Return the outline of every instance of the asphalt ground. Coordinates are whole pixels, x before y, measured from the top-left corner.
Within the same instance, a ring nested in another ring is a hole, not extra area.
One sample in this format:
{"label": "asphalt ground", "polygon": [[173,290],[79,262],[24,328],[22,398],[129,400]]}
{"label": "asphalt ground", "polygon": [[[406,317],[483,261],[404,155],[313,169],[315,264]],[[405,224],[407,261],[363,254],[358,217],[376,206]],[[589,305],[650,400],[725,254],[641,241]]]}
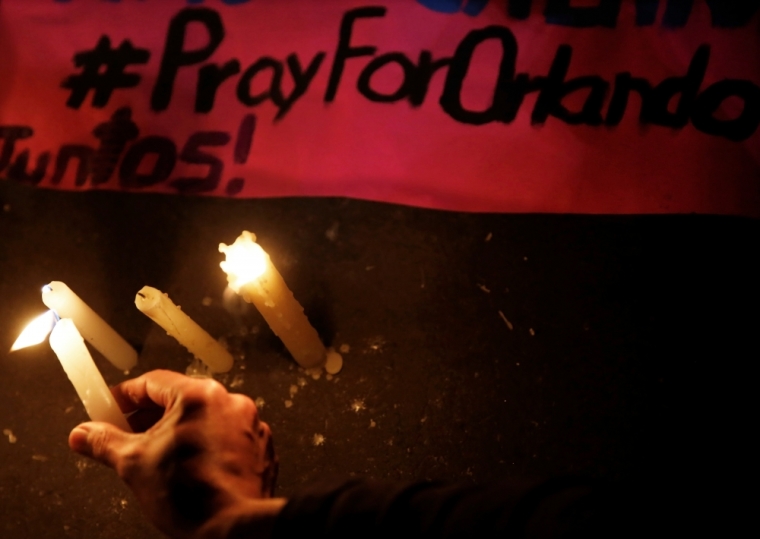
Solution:
{"label": "asphalt ground", "polygon": [[[614,480],[640,479],[652,484],[709,485],[738,513],[743,506],[731,495],[757,478],[750,458],[757,454],[754,367],[758,360],[759,222],[741,218],[691,215],[641,216],[520,215],[455,213],[346,199],[290,199],[244,200],[108,192],[61,193],[0,180],[0,529],[5,537],[161,537],[141,515],[130,492],[110,470],[71,453],[66,442],[70,429],[87,416],[48,343],[13,353],[6,353],[26,322],[44,310],[39,289],[50,280],[64,281],[140,352],[139,364],[128,377],[160,367],[185,372],[191,355],[133,306],[135,293],[146,284],[160,289],[213,336],[224,340],[237,359],[231,373],[217,378],[230,389],[257,399],[263,418],[272,426],[281,463],[278,493],[284,497],[317,480],[356,476],[407,481],[426,479],[472,482],[579,474]],[[326,344],[344,349],[344,369],[331,379],[301,372],[258,313],[224,297],[226,281],[217,244],[233,242],[243,229],[255,232]],[[127,378],[95,352],[94,358],[109,385]]]}

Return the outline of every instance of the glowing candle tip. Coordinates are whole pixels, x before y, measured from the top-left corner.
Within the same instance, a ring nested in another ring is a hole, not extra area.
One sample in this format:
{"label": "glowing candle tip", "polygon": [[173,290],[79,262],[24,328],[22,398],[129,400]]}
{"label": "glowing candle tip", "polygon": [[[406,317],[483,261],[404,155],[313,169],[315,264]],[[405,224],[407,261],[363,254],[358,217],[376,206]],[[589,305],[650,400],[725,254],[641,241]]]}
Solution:
{"label": "glowing candle tip", "polygon": [[13,344],[10,350],[11,352],[34,345],[39,344],[45,340],[55,325],[58,318],[53,310],[49,310],[32,320],[25,328]]}
{"label": "glowing candle tip", "polygon": [[258,278],[267,270],[267,255],[264,251],[255,241],[255,235],[245,230],[230,246],[220,242],[219,251],[226,255],[226,261],[221,261],[220,266],[227,274],[230,287],[237,292],[244,285]]}

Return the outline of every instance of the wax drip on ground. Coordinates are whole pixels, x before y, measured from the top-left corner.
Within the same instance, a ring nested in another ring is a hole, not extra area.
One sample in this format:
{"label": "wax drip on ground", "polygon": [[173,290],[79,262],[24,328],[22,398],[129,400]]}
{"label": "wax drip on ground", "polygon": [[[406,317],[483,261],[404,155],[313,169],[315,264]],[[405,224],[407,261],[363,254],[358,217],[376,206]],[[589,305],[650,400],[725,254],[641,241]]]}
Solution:
{"label": "wax drip on ground", "polygon": [[197,378],[213,378],[212,374],[208,366],[199,359],[198,358],[194,358],[186,370],[186,375],[190,377]]}

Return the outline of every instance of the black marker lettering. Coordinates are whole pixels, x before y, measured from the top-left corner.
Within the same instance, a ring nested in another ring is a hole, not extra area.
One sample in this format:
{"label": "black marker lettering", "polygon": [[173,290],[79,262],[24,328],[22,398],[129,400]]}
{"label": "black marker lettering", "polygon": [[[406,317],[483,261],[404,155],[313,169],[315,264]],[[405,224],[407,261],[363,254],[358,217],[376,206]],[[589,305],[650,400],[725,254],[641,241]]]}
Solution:
{"label": "black marker lettering", "polygon": [[194,194],[214,191],[219,185],[224,166],[224,162],[214,155],[200,151],[203,146],[218,147],[228,144],[231,138],[227,132],[214,131],[212,132],[196,132],[189,137],[180,155],[180,160],[187,163],[201,165],[208,165],[209,169],[206,177],[182,177],[171,180],[170,185],[185,194]]}
{"label": "black marker lettering", "polygon": [[370,56],[374,55],[377,49],[373,46],[352,47],[350,43],[354,23],[358,18],[384,17],[387,11],[385,7],[364,7],[348,11],[345,13],[341,22],[339,33],[339,40],[324,99],[325,102],[332,102],[335,98],[345,65],[347,59],[363,56]]}
{"label": "black marker lettering", "polygon": [[[691,120],[694,126],[699,130],[707,134],[721,136],[733,141],[742,141],[748,139],[757,129],[760,124],[760,88],[748,80],[733,80],[725,79],[712,85],[699,95],[694,104]],[[737,97],[743,100],[743,110],[736,118],[722,120],[715,117],[715,113],[724,101],[730,97]]]}
{"label": "black marker lettering", "polygon": [[240,64],[238,60],[234,59],[227,62],[220,67],[216,64],[205,65],[199,70],[195,106],[195,112],[206,113],[211,111],[214,105],[217,90],[224,81],[240,72]]}
{"label": "black marker lettering", "polygon": [[418,107],[422,105],[426,97],[430,82],[435,72],[442,68],[450,65],[451,61],[450,57],[433,60],[431,51],[423,50],[420,54],[416,71],[416,75],[409,90],[409,101],[413,107]]}
{"label": "black marker lettering", "polygon": [[631,91],[636,91],[640,96],[642,105],[640,109],[640,119],[643,112],[643,104],[651,100],[652,85],[645,79],[641,78],[632,77],[630,73],[626,72],[617,74],[615,81],[613,94],[608,108],[605,120],[605,125],[612,126],[618,125],[621,121],[627,108],[628,104],[629,95]]}
{"label": "black marker lettering", "polygon": [[[162,57],[158,76],[151,97],[151,108],[155,111],[161,111],[167,108],[171,99],[175,79],[180,68],[200,63],[209,58],[218,47],[224,38],[225,33],[221,17],[216,11],[206,8],[186,8],[180,12],[171,20]],[[190,50],[184,48],[187,29],[194,22],[201,23],[208,32],[208,42],[201,48]]]}
{"label": "black marker lettering", "polygon": [[2,151],[0,151],[0,173],[9,165],[15,149],[15,141],[25,139],[30,137],[34,134],[32,128],[28,126],[0,126],[0,137],[3,141]]}
{"label": "black marker lettering", "polygon": [[[543,124],[549,115],[556,117],[571,125],[583,124],[590,125],[598,125],[602,123],[601,111],[609,84],[600,77],[596,76],[579,77],[565,81],[572,55],[572,48],[567,45],[560,45],[547,77],[540,92],[532,113],[531,119],[533,124]],[[568,95],[583,88],[589,88],[589,93],[580,112],[574,113],[570,112],[562,103],[563,99]]]}
{"label": "black marker lettering", "polygon": [[65,173],[71,159],[78,159],[78,164],[76,169],[75,182],[75,186],[80,187],[86,183],[87,178],[91,171],[95,150],[91,147],[83,145],[62,145],[57,156],[51,181],[52,185],[59,185]]}
{"label": "black marker lettering", "polygon": [[[284,103],[284,98],[281,93],[281,82],[283,74],[283,65],[277,60],[270,57],[262,57],[248,68],[242,75],[237,86],[237,96],[240,102],[248,106],[256,106],[270,98],[281,109]],[[252,81],[257,74],[267,69],[271,69],[272,73],[268,89],[256,95],[251,94]]]}
{"label": "black marker lettering", "polygon": [[[665,79],[648,93],[642,104],[641,121],[667,127],[681,128],[688,124],[692,104],[698,93],[706,71],[710,55],[710,46],[702,45],[697,50],[690,64],[686,75],[682,77],[670,77]],[[675,110],[671,111],[671,107],[675,102]]]}
{"label": "black marker lettering", "polygon": [[579,7],[571,6],[571,0],[547,0],[544,12],[546,23],[567,26],[583,28],[600,26],[614,28],[616,24],[620,8],[621,0],[599,0],[598,6],[588,7]]}
{"label": "black marker lettering", "polygon": [[247,162],[252,145],[254,135],[256,126],[256,116],[252,114],[247,114],[242,120],[238,129],[236,143],[234,149],[234,161],[239,164],[243,164]]}
{"label": "black marker lettering", "polygon": [[[442,94],[439,101],[443,110],[456,120],[466,124],[481,125],[502,118],[508,101],[508,92],[515,73],[515,65],[518,49],[516,40],[512,32],[508,28],[497,26],[490,26],[485,29],[470,31],[457,48],[450,64]],[[477,46],[488,39],[498,39],[502,45],[502,56],[499,68],[499,74],[494,91],[492,104],[488,109],[479,112],[466,110],[462,105],[461,94],[463,84],[473,54]]]}
{"label": "black marker lettering", "polygon": [[123,107],[114,112],[109,121],[99,124],[93,131],[93,135],[101,141],[92,161],[92,185],[96,186],[108,182],[112,175],[128,141],[136,139],[139,133],[137,126],[131,119],[131,108]]}
{"label": "black marker lettering", "polygon": [[[120,186],[125,189],[138,189],[153,186],[166,180],[172,172],[176,163],[177,153],[176,146],[173,141],[165,137],[151,136],[139,140],[129,148],[122,161],[119,171]],[[150,154],[155,154],[157,158],[152,170],[148,174],[138,172],[143,160]]]}
{"label": "black marker lettering", "polygon": [[[374,58],[362,71],[357,81],[357,88],[359,92],[371,101],[380,102],[394,102],[404,98],[410,94],[413,82],[416,78],[417,67],[404,54],[397,52],[395,53],[390,53]],[[395,91],[389,94],[385,94],[378,92],[372,88],[370,83],[373,75],[385,66],[393,63],[397,65],[401,68],[403,74],[403,78],[401,83]]]}
{"label": "black marker lettering", "polygon": [[21,152],[7,170],[7,177],[12,180],[33,185],[38,185],[45,176],[51,156],[50,152],[43,152],[38,156],[35,169],[31,172],[27,172],[30,155],[30,151],[27,149]]}
{"label": "black marker lettering", "polygon": [[516,117],[523,102],[526,95],[533,92],[541,91],[544,87],[548,78],[541,76],[532,77],[527,74],[522,73],[517,75],[514,80],[510,85],[503,112],[499,120],[504,123],[511,123]]}
{"label": "black marker lettering", "polygon": [[[319,52],[312,60],[303,72],[297,54],[290,54],[286,59],[286,63],[289,71],[293,79],[294,85],[293,90],[289,96],[283,98],[283,103],[275,117],[275,121],[281,119],[290,109],[297,99],[304,95],[317,72],[326,55],[324,52]],[[283,91],[280,91],[281,96]]]}
{"label": "black marker lettering", "polygon": [[521,20],[527,19],[530,14],[531,8],[531,0],[508,0],[508,15],[513,18]]}
{"label": "black marker lettering", "polygon": [[711,13],[712,21],[712,25],[716,27],[735,28],[746,26],[750,20],[760,8],[760,4],[755,0],[742,1],[712,0],[706,0]]}
{"label": "black marker lettering", "polygon": [[670,28],[677,28],[685,26],[691,13],[692,5],[692,0],[667,0],[665,11],[662,22],[663,26]]}

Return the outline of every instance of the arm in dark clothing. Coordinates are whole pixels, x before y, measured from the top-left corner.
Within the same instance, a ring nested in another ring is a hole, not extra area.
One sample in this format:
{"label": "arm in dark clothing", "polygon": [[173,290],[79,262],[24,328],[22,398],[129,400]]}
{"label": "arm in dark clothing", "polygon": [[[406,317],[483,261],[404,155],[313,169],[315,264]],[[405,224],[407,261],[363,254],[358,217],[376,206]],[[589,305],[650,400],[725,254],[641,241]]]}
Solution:
{"label": "arm in dark clothing", "polygon": [[486,486],[446,485],[433,483],[399,484],[354,480],[336,485],[315,487],[291,497],[275,521],[274,538],[305,537],[490,537],[571,538],[657,536],[655,506],[641,511],[646,504],[638,490],[571,478],[564,478],[532,485],[503,482]]}

